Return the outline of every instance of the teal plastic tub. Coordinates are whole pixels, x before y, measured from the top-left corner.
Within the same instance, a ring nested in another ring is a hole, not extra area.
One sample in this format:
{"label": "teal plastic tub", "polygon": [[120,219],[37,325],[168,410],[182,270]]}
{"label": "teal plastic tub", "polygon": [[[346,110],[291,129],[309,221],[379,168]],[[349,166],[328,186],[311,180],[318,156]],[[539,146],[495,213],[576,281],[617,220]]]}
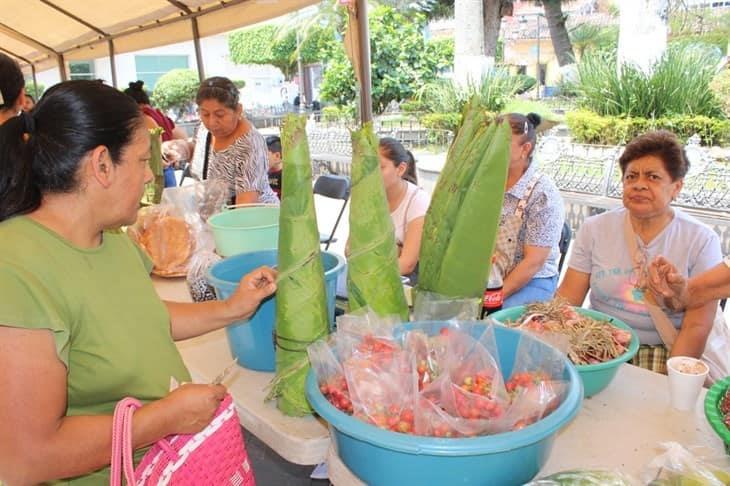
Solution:
{"label": "teal plastic tub", "polygon": [[[339,457],[350,470],[366,484],[382,486],[461,485],[497,485],[502,486],[521,485],[534,478],[548,460],[557,432],[571,421],[580,409],[583,394],[582,385],[574,366],[565,358],[564,378],[569,382],[565,398],[555,411],[540,421],[517,431],[488,436],[467,438],[441,438],[407,435],[381,429],[361,421],[340,411],[330,404],[321,393],[314,373],[310,371],[307,379],[306,392],[308,400],[317,413],[329,423],[332,440]],[[513,366],[516,349],[520,339],[535,339],[527,334],[497,325],[495,331],[502,371],[508,377]],[[400,325],[398,332],[419,328],[432,335],[448,324],[441,322],[416,322]],[[475,337],[482,333],[485,325],[479,321],[470,326]]]}
{"label": "teal plastic tub", "polygon": [[278,249],[279,219],[279,207],[275,205],[251,205],[223,211],[212,216],[208,220],[208,225],[212,230],[217,252],[224,257],[229,257],[241,253],[274,249]]}
{"label": "teal plastic tub", "polygon": [[[620,365],[632,359],[639,349],[639,338],[636,332],[624,322],[601,312],[589,309],[574,307],[577,313],[600,320],[604,320],[617,327],[631,332],[632,337],[627,352],[612,360],[601,363],[589,365],[576,365],[577,370],[583,382],[585,397],[588,398],[598,393],[607,387],[613,379]],[[525,306],[517,306],[493,313],[489,316],[498,322],[513,321],[519,320],[525,312]]]}
{"label": "teal plastic tub", "polygon": [[[233,354],[241,365],[247,368],[260,371],[275,371],[275,349],[274,338],[276,299],[275,295],[264,301],[254,315],[248,320],[236,322],[226,328],[229,344]],[[213,265],[208,271],[208,280],[219,299],[224,299],[231,295],[244,275],[263,265],[272,266],[277,264],[277,250],[265,250],[239,254],[225,259]],[[345,269],[345,259],[336,253],[325,251],[322,255],[325,277],[329,322],[331,329],[334,325],[335,298],[337,276]]]}

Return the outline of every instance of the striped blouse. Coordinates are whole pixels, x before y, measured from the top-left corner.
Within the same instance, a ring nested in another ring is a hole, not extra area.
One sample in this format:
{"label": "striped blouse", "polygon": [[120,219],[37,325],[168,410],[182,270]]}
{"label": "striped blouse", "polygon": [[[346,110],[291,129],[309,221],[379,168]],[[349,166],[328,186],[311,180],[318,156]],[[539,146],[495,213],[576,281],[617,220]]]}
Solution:
{"label": "striped blouse", "polygon": [[[268,184],[268,161],[266,144],[263,136],[252,126],[249,131],[240,137],[233,144],[218,152],[211,146],[209,155],[208,170],[208,177],[214,179],[222,179],[229,184],[231,195],[233,200],[238,192],[259,192],[259,202],[278,204],[279,200]],[[202,179],[205,150],[205,143],[208,130],[201,124],[197,132],[195,148],[192,161],[192,173],[197,177]]]}

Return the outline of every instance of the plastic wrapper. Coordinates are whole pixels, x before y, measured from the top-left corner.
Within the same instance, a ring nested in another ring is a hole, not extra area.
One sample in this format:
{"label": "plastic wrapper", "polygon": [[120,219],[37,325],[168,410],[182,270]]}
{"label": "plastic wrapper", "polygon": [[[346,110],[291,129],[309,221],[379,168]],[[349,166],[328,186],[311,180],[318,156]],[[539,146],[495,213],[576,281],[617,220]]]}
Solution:
{"label": "plastic wrapper", "polygon": [[187,274],[188,263],[195,250],[195,237],[194,228],[188,222],[180,209],[170,204],[162,204],[143,208],[139,211],[137,221],[127,229],[127,234],[143,249],[153,262],[153,273],[162,276],[183,276]]}
{"label": "plastic wrapper", "polygon": [[628,475],[618,471],[600,470],[573,470],[556,473],[530,482],[524,486],[639,486],[642,484],[636,479]]}
{"label": "plastic wrapper", "polygon": [[481,299],[457,299],[444,296],[439,294],[418,289],[414,291],[414,300],[413,307],[414,321],[428,321],[449,320],[468,321],[477,319],[481,311]]}
{"label": "plastic wrapper", "polygon": [[164,159],[168,165],[180,170],[184,165],[190,161],[191,157],[190,145],[185,139],[175,139],[163,142],[161,147],[163,160]]}
{"label": "plastic wrapper", "polygon": [[414,406],[418,395],[415,375],[413,354],[403,351],[394,352],[353,354],[343,365],[355,416],[380,428],[402,433],[414,433]]}
{"label": "plastic wrapper", "polygon": [[454,416],[445,411],[443,405],[440,401],[440,392],[434,392],[440,390],[440,383],[449,381],[445,375],[435,381],[431,391],[423,391],[416,402],[415,425],[415,435],[430,436],[445,438],[474,437],[483,434],[489,426],[488,420],[468,419]]}
{"label": "plastic wrapper", "polygon": [[558,407],[562,401],[567,387],[567,382],[563,379],[565,364],[563,355],[556,348],[546,348],[540,345],[539,340],[527,335],[523,335],[517,347],[514,364],[510,376],[505,385],[507,391],[511,398],[511,403],[501,426],[501,431],[518,430],[535,422],[548,415]]}
{"label": "plastic wrapper", "polygon": [[662,453],[651,461],[642,475],[642,480],[650,486],[692,486],[696,485],[711,486],[724,486],[730,484],[730,460],[727,456],[718,454],[718,452],[707,448],[695,447],[690,450],[675,442],[660,443]]}

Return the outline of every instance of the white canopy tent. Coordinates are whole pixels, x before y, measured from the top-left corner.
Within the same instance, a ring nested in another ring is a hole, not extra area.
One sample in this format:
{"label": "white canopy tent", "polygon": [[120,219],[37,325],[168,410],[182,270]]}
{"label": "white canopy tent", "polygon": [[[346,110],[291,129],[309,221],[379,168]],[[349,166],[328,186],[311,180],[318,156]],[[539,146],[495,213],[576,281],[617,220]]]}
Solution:
{"label": "white canopy tent", "polygon": [[[271,19],[316,3],[322,0],[48,0],[2,0],[3,7],[0,11],[0,51],[17,59],[24,70],[35,78],[36,71],[58,67],[63,81],[67,79],[66,61],[110,57],[112,69],[112,84],[117,85],[114,55],[178,42],[193,39],[198,70],[201,80],[205,77],[204,70],[203,53],[200,48],[200,38]],[[367,26],[366,0],[352,1],[357,5],[358,23]],[[370,106],[370,86],[361,86],[361,105]],[[360,45],[369,46],[367,29],[359,28]],[[368,58],[358,64],[363,72],[367,68],[368,75],[359,78],[369,80],[369,48]],[[364,117],[370,118],[368,109],[362,111]]]}

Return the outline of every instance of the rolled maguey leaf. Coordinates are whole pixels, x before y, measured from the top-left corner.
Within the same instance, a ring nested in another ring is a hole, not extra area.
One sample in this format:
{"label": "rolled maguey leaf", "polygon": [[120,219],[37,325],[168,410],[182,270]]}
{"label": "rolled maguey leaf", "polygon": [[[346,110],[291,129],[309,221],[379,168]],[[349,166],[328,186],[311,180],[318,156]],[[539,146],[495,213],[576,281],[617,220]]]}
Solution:
{"label": "rolled maguey leaf", "polygon": [[271,386],[270,398],[277,398],[277,406],[285,415],[300,416],[312,413],[305,396],[305,379],[310,367],[306,347],[329,333],[324,273],[313,197],[311,163],[305,127],[307,117],[288,115],[282,128],[283,169],[282,180],[282,198],[280,210],[278,252],[278,271],[280,275],[276,297],[276,376]]}
{"label": "rolled maguey leaf", "polygon": [[348,292],[349,306],[350,312],[367,307],[382,317],[393,315],[397,315],[405,321],[408,321],[408,308],[399,272],[397,252],[394,229],[387,203],[380,167],[378,152],[378,140],[373,131],[371,123],[367,123],[359,130],[352,132],[353,155],[351,170],[352,183],[349,219]]}
{"label": "rolled maguey leaf", "polygon": [[418,290],[427,291],[454,298],[479,298],[483,293],[490,269],[492,252],[496,241],[509,163],[511,132],[507,121],[497,125],[476,100],[471,100],[465,107],[462,124],[449,150],[444,168],[437,182],[425,220],[420,253]]}

